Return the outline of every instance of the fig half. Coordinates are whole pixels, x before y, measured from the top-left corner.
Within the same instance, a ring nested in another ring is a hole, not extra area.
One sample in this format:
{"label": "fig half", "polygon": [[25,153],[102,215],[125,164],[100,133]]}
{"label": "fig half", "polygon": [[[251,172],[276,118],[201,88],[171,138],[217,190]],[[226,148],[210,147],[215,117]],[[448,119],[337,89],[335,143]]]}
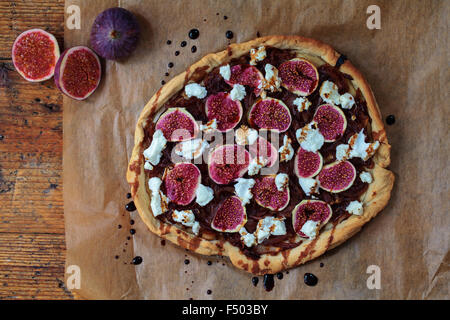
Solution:
{"label": "fig half", "polygon": [[183,108],[170,108],[161,115],[156,124],[156,130],[161,130],[168,141],[175,142],[184,141],[189,140],[197,136],[199,129],[198,125],[195,120],[193,116],[187,111]]}
{"label": "fig half", "polygon": [[248,120],[251,125],[260,129],[266,129],[275,131],[280,132],[284,132],[288,130],[291,124],[292,118],[288,107],[280,100],[272,98],[265,98],[267,99],[262,99],[253,104],[249,113]]}
{"label": "fig half", "polygon": [[168,169],[165,173],[164,181],[168,198],[173,202],[180,205],[187,205],[192,202],[196,195],[196,191],[200,184],[201,179],[201,175],[200,171],[194,164],[190,163],[178,163],[172,168]]}
{"label": "fig half", "polygon": [[206,102],[205,109],[207,117],[209,121],[216,119],[217,123],[217,129],[222,132],[225,132],[235,128],[240,121],[242,117],[243,111],[242,106],[239,100],[235,101],[231,99],[230,95],[225,92],[221,92],[216,94],[209,96]]}
{"label": "fig half", "polygon": [[313,152],[307,151],[300,147],[297,152],[295,159],[295,165],[294,170],[296,175],[300,178],[310,178],[315,176],[319,173],[322,168],[323,163],[323,159],[322,155],[318,152]]}
{"label": "fig half", "polygon": [[307,96],[314,92],[318,85],[319,75],[316,67],[310,62],[304,59],[297,58],[285,62],[280,65],[278,69],[281,80],[281,84],[288,90],[298,95],[303,96]]}
{"label": "fig half", "polygon": [[231,68],[231,72],[230,79],[225,81],[230,85],[233,86],[236,84],[239,84],[247,86],[253,89],[254,95],[258,96],[261,94],[264,81],[264,77],[260,71],[256,67],[248,65],[236,65]]}
{"label": "fig half", "polygon": [[332,142],[340,138],[344,133],[346,129],[347,125],[346,118],[342,110],[338,107],[331,104],[323,104],[318,107],[314,115],[313,119],[317,124],[319,131],[324,137],[326,142]]}
{"label": "fig half", "polygon": [[356,177],[356,170],[352,163],[348,161],[337,161],[323,167],[318,176],[319,183],[321,188],[327,191],[334,193],[338,193],[347,190],[353,183]]}
{"label": "fig half", "polygon": [[28,81],[35,82],[40,82],[51,78],[54,74],[57,61],[60,56],[60,52],[57,40],[52,34],[40,29],[31,29],[20,34],[13,43],[12,52],[12,58],[14,66],[21,76]]}
{"label": "fig half", "polygon": [[303,200],[296,206],[292,212],[292,223],[294,231],[300,236],[304,238],[310,238],[311,234],[309,235],[305,234],[302,228],[308,220],[314,222],[318,229],[322,227],[328,222],[331,217],[332,213],[332,209],[330,205],[323,201],[319,200]]}
{"label": "fig half", "polygon": [[227,184],[243,176],[247,170],[250,163],[250,154],[245,148],[239,145],[224,145],[217,147],[210,153],[208,167],[209,174],[212,180],[218,184]]}
{"label": "fig half", "polygon": [[239,231],[239,230],[247,221],[247,217],[245,208],[242,203],[240,199],[236,196],[232,196],[227,198],[220,204],[212,221],[211,226],[214,230],[222,232],[226,232],[230,233]]}
{"label": "fig half", "polygon": [[254,143],[249,146],[249,150],[251,154],[254,158],[260,158],[264,159],[265,166],[269,167],[273,166],[276,162],[278,158],[278,153],[275,147],[269,141],[264,138],[260,137],[258,137],[255,143]]}
{"label": "fig half", "polygon": [[285,188],[279,191],[276,183],[276,176],[269,175],[271,176],[265,176],[255,179],[255,184],[252,189],[253,197],[258,204],[263,207],[269,209],[273,211],[281,211],[288,205],[290,198],[289,188]]}

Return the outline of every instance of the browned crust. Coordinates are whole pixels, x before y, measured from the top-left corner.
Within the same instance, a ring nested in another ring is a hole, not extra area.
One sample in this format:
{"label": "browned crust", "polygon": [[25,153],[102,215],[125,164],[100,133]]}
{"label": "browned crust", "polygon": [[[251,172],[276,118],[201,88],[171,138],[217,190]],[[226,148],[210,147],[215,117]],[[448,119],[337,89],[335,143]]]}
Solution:
{"label": "browned crust", "polygon": [[329,223],[315,240],[303,242],[300,246],[280,252],[271,254],[265,254],[257,261],[248,258],[236,247],[227,242],[203,239],[194,235],[182,226],[163,223],[153,217],[149,206],[150,198],[146,188],[146,184],[142,158],[142,144],[144,137],[144,129],[147,120],[173,95],[183,88],[186,82],[200,68],[207,72],[215,67],[248,53],[250,49],[263,45],[271,46],[279,48],[296,50],[298,56],[306,57],[319,64],[326,62],[331,65],[335,65],[340,54],[331,47],[319,41],[298,36],[267,36],[239,44],[230,45],[227,49],[221,52],[207,55],[170,81],[155,94],[143,109],[136,126],[134,146],[127,173],[127,179],[130,184],[135,204],[142,219],[152,232],[174,243],[203,255],[219,255],[228,256],[233,264],[240,269],[259,275],[269,273],[275,273],[302,264],[319,256],[328,250],[337,246],[359,231],[363,225],[378,214],[387,205],[394,182],[394,176],[392,172],[385,169],[390,163],[390,146],[388,142],[380,111],[370,87],[362,75],[348,60],[339,69],[353,78],[352,83],[354,87],[360,89],[367,103],[369,115],[372,121],[372,132],[382,144],[374,157],[375,167],[371,171],[374,180],[361,198],[364,205],[364,212],[362,216],[353,215],[333,228]]}

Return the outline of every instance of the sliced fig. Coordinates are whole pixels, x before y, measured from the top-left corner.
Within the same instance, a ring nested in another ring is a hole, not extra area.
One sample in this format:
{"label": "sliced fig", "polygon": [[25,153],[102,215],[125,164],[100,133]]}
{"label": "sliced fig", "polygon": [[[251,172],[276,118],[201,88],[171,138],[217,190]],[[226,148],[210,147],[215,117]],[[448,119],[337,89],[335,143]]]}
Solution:
{"label": "sliced fig", "polygon": [[51,78],[54,74],[57,61],[60,56],[60,52],[57,40],[52,34],[40,29],[32,29],[24,32],[19,35],[14,42],[12,49],[12,58],[15,69],[19,72],[20,75],[28,81],[35,82],[44,81]]}
{"label": "sliced fig", "polygon": [[292,118],[288,107],[280,100],[272,98],[265,98],[267,99],[262,99],[253,104],[249,113],[249,123],[253,126],[262,129],[275,130],[273,131],[283,132],[287,131],[291,124]]}
{"label": "sliced fig", "polygon": [[295,160],[295,168],[294,168],[296,175],[300,178],[310,178],[315,176],[319,173],[322,168],[323,163],[323,159],[322,155],[318,152],[313,152],[307,151],[300,147],[297,152]]}
{"label": "sliced fig", "polygon": [[256,142],[249,146],[249,150],[252,156],[256,158],[262,158],[266,161],[266,166],[269,167],[273,166],[276,162],[278,158],[278,152],[276,148],[269,141],[264,138],[260,137],[258,137],[256,141]]}
{"label": "sliced fig", "polygon": [[318,85],[319,75],[316,67],[310,62],[304,59],[297,58],[285,62],[280,65],[278,69],[281,80],[281,84],[288,90],[298,95],[303,96],[307,96],[314,92]]}
{"label": "sliced fig", "polygon": [[319,183],[321,188],[327,191],[334,193],[338,193],[347,190],[353,183],[356,177],[356,170],[352,163],[348,161],[337,161],[323,167],[318,176]]}
{"label": "sliced fig", "polygon": [[318,107],[314,115],[314,120],[317,124],[319,131],[324,137],[326,142],[332,142],[340,138],[344,133],[346,129],[347,125],[346,118],[342,110],[338,107],[331,104],[323,104]]}
{"label": "sliced fig", "polygon": [[196,195],[196,191],[199,186],[201,179],[201,175],[200,171],[194,164],[190,163],[177,163],[174,167],[167,170],[165,174],[164,180],[167,194],[168,198],[173,202],[180,205],[187,205],[192,202]]}
{"label": "sliced fig", "polygon": [[292,223],[294,231],[300,236],[304,238],[310,238],[310,236],[301,231],[304,224],[308,221],[312,221],[317,223],[317,227],[320,228],[324,226],[328,222],[331,217],[332,213],[332,209],[330,205],[323,201],[319,200],[303,200],[295,207],[292,213]]}
{"label": "sliced fig", "polygon": [[197,136],[199,129],[198,125],[195,120],[193,116],[187,111],[183,108],[170,108],[161,115],[156,124],[156,130],[161,130],[168,141],[175,142],[189,140]]}
{"label": "sliced fig", "polygon": [[209,175],[213,181],[219,184],[227,184],[243,176],[247,170],[250,163],[250,154],[244,147],[237,145],[224,145],[217,147],[210,153],[208,167]]}
{"label": "sliced fig", "polygon": [[237,100],[235,101],[231,99],[230,95],[224,92],[221,92],[216,94],[209,96],[206,102],[205,109],[207,117],[209,121],[216,119],[217,123],[217,129],[222,132],[225,132],[235,128],[240,121],[242,117],[243,111],[241,103]]}
{"label": "sliced fig", "polygon": [[273,211],[281,211],[288,205],[290,198],[289,188],[285,188],[281,191],[278,190],[275,180],[277,176],[271,175],[269,176],[265,176],[255,179],[255,184],[252,189],[253,197],[258,204],[263,207],[269,209]]}
{"label": "sliced fig", "polygon": [[99,58],[92,50],[84,46],[77,46],[64,51],[59,58],[55,68],[55,75],[54,79],[56,85],[63,93],[71,98],[78,100],[83,100],[90,96],[95,91],[99,84],[101,77],[101,67]]}
{"label": "sliced fig", "polygon": [[229,80],[226,80],[227,83],[232,86],[235,84],[239,84],[247,86],[253,89],[255,95],[258,96],[261,94],[264,81],[264,77],[260,71],[256,67],[248,65],[236,65],[231,68],[231,75]]}
{"label": "sliced fig", "polygon": [[238,232],[241,227],[247,222],[247,217],[245,208],[242,203],[240,199],[236,196],[232,196],[227,198],[221,203],[216,212],[211,225],[212,228],[217,231],[230,233],[234,232]]}

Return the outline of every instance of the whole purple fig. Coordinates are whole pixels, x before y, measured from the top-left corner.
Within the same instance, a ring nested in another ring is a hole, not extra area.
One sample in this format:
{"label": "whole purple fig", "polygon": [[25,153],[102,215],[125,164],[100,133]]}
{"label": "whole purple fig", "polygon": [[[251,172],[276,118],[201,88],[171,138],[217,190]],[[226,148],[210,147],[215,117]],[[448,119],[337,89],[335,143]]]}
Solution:
{"label": "whole purple fig", "polygon": [[106,59],[111,60],[116,60],[128,57],[136,48],[140,33],[140,28],[136,17],[129,11],[125,9],[117,7],[114,7],[106,10],[99,14],[95,20],[91,30],[90,41],[91,46],[97,54]]}

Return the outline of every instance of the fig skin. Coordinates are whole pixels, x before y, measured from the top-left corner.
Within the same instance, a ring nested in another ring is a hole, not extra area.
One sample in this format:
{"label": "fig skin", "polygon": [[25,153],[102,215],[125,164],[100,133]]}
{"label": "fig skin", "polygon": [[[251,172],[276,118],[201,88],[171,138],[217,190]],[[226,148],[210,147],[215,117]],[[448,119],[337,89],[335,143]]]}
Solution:
{"label": "fig skin", "polygon": [[249,150],[252,156],[255,158],[263,157],[263,158],[268,160],[266,166],[269,167],[273,166],[277,161],[278,159],[278,153],[277,149],[273,146],[274,145],[264,138],[260,137],[258,137],[256,141],[256,142],[251,145],[249,145]]}
{"label": "fig skin", "polygon": [[117,60],[127,58],[136,49],[140,34],[140,27],[136,17],[129,11],[123,8],[115,7],[101,12],[96,18],[91,28],[90,43],[94,51],[100,56],[109,60]]}
{"label": "fig skin", "polygon": [[330,219],[332,215],[332,209],[330,205],[325,202],[321,200],[303,200],[292,210],[292,225],[295,232],[300,236],[304,238],[310,238],[304,234],[300,231],[305,222],[309,220],[316,221],[320,221],[319,229],[323,227]]}
{"label": "fig skin", "polygon": [[270,176],[265,176],[255,179],[256,182],[251,191],[253,195],[254,200],[262,207],[269,209],[273,211],[280,211],[284,209],[289,203],[290,199],[290,195],[289,188],[285,188],[283,191],[279,191],[276,185],[275,180],[276,175],[268,175]]}
{"label": "fig skin", "polygon": [[[302,178],[311,178],[317,175],[321,171],[323,164],[323,159],[322,155],[318,152],[312,152],[304,150],[300,147],[296,153],[294,170],[297,177]],[[316,169],[308,174],[304,172],[306,170],[302,170],[302,168],[310,171],[310,166]]]}
{"label": "fig skin", "polygon": [[[41,29],[36,28],[25,31],[18,36],[14,41],[11,52],[12,60],[15,68],[20,75],[26,80],[32,82],[41,82],[49,79],[54,76],[56,65],[60,55],[60,51],[58,43],[55,37],[51,34]],[[34,41],[28,40],[26,44],[26,48],[20,48],[23,44],[22,42],[24,38],[28,39],[34,35],[41,37],[46,37],[49,42],[53,45],[53,51],[45,53],[48,54],[53,55],[53,58],[49,59],[47,69],[43,73],[41,69],[38,75],[30,76],[30,72],[34,73],[37,71],[30,69],[46,67],[41,64],[35,65],[32,56],[30,60],[30,56],[37,55],[41,56],[45,50],[50,50],[45,44],[38,40]],[[21,65],[17,57],[17,56],[25,55],[22,58],[25,65]],[[26,52],[19,52],[23,50]],[[27,70],[24,70],[24,66]]]}
{"label": "fig skin", "polygon": [[284,132],[288,130],[290,126],[292,121],[292,117],[290,113],[289,108],[280,100],[272,98],[267,98],[256,101],[252,106],[249,113],[248,118],[248,122],[254,127],[261,129],[265,129],[274,131],[279,132]]}
{"label": "fig skin", "polygon": [[[65,50],[59,58],[55,68],[54,80],[56,85],[60,91],[69,97],[76,100],[83,100],[89,97],[97,88],[100,82],[102,74],[100,61],[97,55],[90,48],[83,46],[77,46]],[[83,73],[83,77],[80,79],[69,78],[72,76],[79,76]],[[83,66],[77,65],[76,63],[89,63],[88,67],[85,65]],[[79,91],[84,86],[88,86],[88,89],[81,92]],[[66,67],[72,68],[72,71],[66,73]],[[72,59],[76,59],[79,54],[82,55],[78,57],[79,61],[72,61]],[[70,66],[71,63],[75,63],[75,65]],[[88,56],[90,56],[90,61],[88,61]]]}
{"label": "fig skin", "polygon": [[[209,154],[208,163],[208,169],[209,175],[214,182],[218,184],[228,184],[244,175],[248,168],[251,158],[250,153],[242,146],[234,144],[234,145],[229,144],[227,145],[222,145],[217,147]],[[231,159],[233,163],[229,163]],[[233,157],[233,159],[229,158]]]}
{"label": "fig skin", "polygon": [[319,132],[324,136],[326,142],[333,142],[340,138],[344,133],[346,129],[347,125],[347,121],[345,115],[342,110],[338,107],[331,104],[321,104],[317,109],[314,115],[313,119],[317,124]]}
{"label": "fig skin", "polygon": [[168,198],[173,202],[180,205],[187,205],[192,202],[196,195],[196,191],[200,184],[201,180],[201,172],[194,164],[190,163],[178,163],[172,168],[167,170],[164,177],[164,181]]}
{"label": "fig skin", "polygon": [[307,96],[313,93],[317,89],[319,81],[319,74],[317,68],[310,62],[305,59],[297,58],[285,62],[281,64],[278,68],[282,86],[295,94],[302,96]]}
{"label": "fig skin", "polygon": [[222,202],[218,208],[214,217],[211,223],[211,227],[215,230],[221,232],[225,232],[229,233],[238,232],[242,226],[244,226],[247,221],[247,217],[246,210],[238,196],[232,196],[227,198]]}
{"label": "fig skin", "polygon": [[[193,116],[187,111],[183,108],[168,108],[159,118],[155,126],[156,130],[160,129],[164,133],[164,137],[169,141],[173,142],[177,142],[189,140],[194,138],[198,135],[199,127]],[[176,130],[180,130],[179,135],[174,137],[173,135]],[[187,131],[189,134],[185,135]],[[182,116],[185,119],[181,119]]]}
{"label": "fig skin", "polygon": [[264,81],[264,77],[260,71],[256,67],[248,65],[236,65],[231,68],[231,74],[230,79],[225,81],[228,85],[234,86],[235,84],[239,84],[252,87],[255,95],[258,96],[261,94]]}
{"label": "fig skin", "polygon": [[337,161],[323,167],[318,176],[319,185],[322,189],[332,193],[338,193],[346,190],[350,188],[355,180],[356,176],[356,170],[352,163],[348,161]]}
{"label": "fig skin", "polygon": [[233,101],[230,97],[230,95],[225,92],[221,92],[214,95],[209,96],[206,102],[205,107],[205,112],[209,121],[216,119],[217,123],[217,129],[221,132],[226,132],[235,128],[240,121],[242,117],[243,111],[242,105],[240,101]]}

